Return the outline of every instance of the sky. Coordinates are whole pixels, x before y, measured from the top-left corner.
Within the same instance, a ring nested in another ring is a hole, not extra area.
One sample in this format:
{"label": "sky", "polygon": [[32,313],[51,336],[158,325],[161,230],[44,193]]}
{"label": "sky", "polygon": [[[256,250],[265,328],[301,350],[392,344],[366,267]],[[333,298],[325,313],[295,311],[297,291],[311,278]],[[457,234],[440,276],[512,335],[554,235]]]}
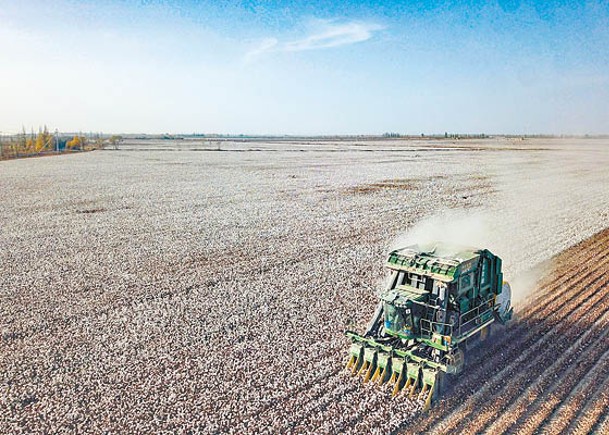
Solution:
{"label": "sky", "polygon": [[47,125],[51,130],[116,133],[193,133],[314,135],[399,133],[403,134],[466,133],[507,134],[609,134],[609,1],[402,1],[122,1],[20,1],[0,0],[0,134]]}

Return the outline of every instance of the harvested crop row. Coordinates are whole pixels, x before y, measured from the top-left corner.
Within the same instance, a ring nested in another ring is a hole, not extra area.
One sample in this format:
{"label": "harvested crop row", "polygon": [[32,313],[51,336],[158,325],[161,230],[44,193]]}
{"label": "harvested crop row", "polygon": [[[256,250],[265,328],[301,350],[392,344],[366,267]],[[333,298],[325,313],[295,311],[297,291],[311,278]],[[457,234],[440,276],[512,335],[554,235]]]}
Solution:
{"label": "harvested crop row", "polygon": [[[540,426],[544,432],[574,432],[576,428],[581,432],[588,433],[597,421],[608,410],[596,403],[609,384],[607,377],[609,373],[609,349],[598,359],[593,369],[589,370],[585,377],[578,380],[580,381],[567,397],[563,399],[559,406],[551,402],[555,407],[553,414],[543,420],[541,424],[536,424],[535,420],[529,425],[529,421],[525,422],[528,433],[532,433]],[[540,422],[544,416],[544,412],[532,414]]]}
{"label": "harvested crop row", "polygon": [[[600,315],[609,307],[609,303],[601,304],[596,308],[593,303],[583,305],[585,310],[590,310],[590,315],[568,325],[572,331],[585,331],[578,339],[567,330],[562,335],[559,342],[554,345],[550,342],[549,346],[553,348],[554,353],[533,358],[520,368],[524,376],[512,376],[510,383],[503,388],[496,390],[497,398],[489,407],[480,406],[480,413],[484,418],[475,418],[467,426],[467,432],[474,433],[480,430],[487,430],[497,433],[504,432],[516,422],[517,418],[537,402],[547,400],[547,396],[552,395],[552,387],[561,382],[565,382],[571,377],[577,379],[593,365],[596,358],[601,356],[603,349],[599,347],[598,343],[606,339],[608,333],[609,315],[604,315],[598,319],[595,317]],[[492,408],[494,412],[484,413],[487,408]],[[575,373],[569,373],[569,368],[575,368]],[[503,418],[496,416],[500,413]],[[603,301],[593,301],[597,303]]]}
{"label": "harvested crop row", "polygon": [[[565,328],[564,320],[573,313],[569,311],[560,309],[567,303],[574,307],[578,307],[590,297],[600,297],[590,283],[601,277],[594,275],[578,276],[574,274],[571,280],[577,287],[562,300],[556,300],[549,304],[540,304],[539,308],[541,312],[534,311],[543,321],[536,321],[528,322],[524,317],[520,323],[511,325],[506,334],[495,339],[487,349],[481,349],[483,353],[472,362],[474,366],[461,377],[451,398],[439,404],[437,408],[446,406],[439,419],[435,418],[435,412],[418,422],[419,425],[435,425],[437,429],[445,430],[452,425],[462,422],[463,413],[468,406],[470,413],[476,413],[476,406],[472,404],[472,399],[481,398],[479,402],[484,403],[483,398],[488,392],[493,390],[493,385],[502,385],[510,372],[520,373],[519,369],[520,365],[539,352],[542,348],[544,342],[557,334],[554,328]],[[608,249],[605,245],[599,257],[609,264]],[[480,388],[480,379],[494,380],[496,384],[487,384]],[[594,250],[594,258],[599,254]],[[471,399],[464,402],[463,397]]]}
{"label": "harvested crop row", "polygon": [[[570,403],[569,412],[575,412],[583,399],[578,402],[568,401],[569,395],[590,372],[604,369],[603,365],[595,369],[597,361],[604,361],[607,326],[607,309],[609,260],[607,254],[609,243],[609,229],[559,256],[555,262],[556,271],[551,274],[553,281],[546,280],[538,290],[541,295],[557,291],[556,282],[569,292],[548,305],[542,298],[536,298],[535,305],[521,310],[518,320],[526,329],[516,325],[506,331],[507,349],[501,349],[504,355],[493,358],[491,353],[481,353],[477,366],[460,381],[467,384],[470,376],[478,376],[478,382],[485,386],[477,390],[457,387],[452,395],[416,424],[407,427],[407,432],[423,430],[442,433],[454,430],[465,433],[490,432],[499,433],[511,430],[518,432],[533,431],[564,399]],[[561,420],[554,420],[543,429],[553,433],[563,432],[565,419],[561,413]],[[588,393],[585,399],[591,404],[602,388],[584,389]],[[489,375],[497,362],[509,365],[496,375]],[[607,409],[592,408],[591,412],[602,415]],[[579,423],[574,420],[572,428]],[[515,422],[523,426],[514,426]]]}
{"label": "harvested crop row", "polygon": [[537,396],[542,399],[528,406],[525,413],[511,427],[510,431],[518,431],[518,433],[533,433],[546,419],[553,419],[559,414],[563,419],[565,408],[582,409],[579,405],[573,406],[574,401],[578,401],[580,405],[586,396],[590,394],[589,388],[596,388],[590,384],[597,380],[597,376],[605,367],[609,360],[609,351],[602,352],[602,347],[597,346],[592,349],[590,354],[585,356],[588,361],[587,368],[587,373],[583,378],[579,378],[575,370],[582,371],[580,365],[584,363],[580,358],[573,364],[566,367],[562,377],[556,376],[557,380],[549,389],[544,391],[544,396]]}

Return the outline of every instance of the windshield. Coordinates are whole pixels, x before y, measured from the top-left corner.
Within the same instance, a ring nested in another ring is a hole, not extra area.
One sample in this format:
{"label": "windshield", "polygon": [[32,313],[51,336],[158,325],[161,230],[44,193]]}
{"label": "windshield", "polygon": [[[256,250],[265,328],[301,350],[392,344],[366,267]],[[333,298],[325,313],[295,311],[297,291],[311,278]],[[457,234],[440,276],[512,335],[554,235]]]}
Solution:
{"label": "windshield", "polygon": [[410,311],[410,308],[404,307],[397,307],[390,303],[385,303],[385,329],[396,332],[412,334],[412,319]]}

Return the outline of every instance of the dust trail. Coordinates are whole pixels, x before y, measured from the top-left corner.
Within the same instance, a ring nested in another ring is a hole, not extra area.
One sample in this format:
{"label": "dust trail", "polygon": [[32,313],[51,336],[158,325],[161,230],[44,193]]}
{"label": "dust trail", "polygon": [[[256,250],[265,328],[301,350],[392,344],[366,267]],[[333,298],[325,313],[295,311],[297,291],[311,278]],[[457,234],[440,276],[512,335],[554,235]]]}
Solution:
{"label": "dust trail", "polygon": [[451,210],[446,210],[422,220],[417,223],[405,233],[398,236],[391,245],[392,249],[414,244],[430,243],[437,241],[454,245],[459,245],[469,247],[487,247],[492,250],[489,245],[492,241],[488,221],[488,216],[481,212],[471,212]]}
{"label": "dust trail", "polygon": [[509,281],[512,288],[512,304],[519,304],[531,296],[539,280],[552,264],[548,261],[532,266],[519,263],[519,257],[513,254],[522,252],[526,248],[517,246],[519,238],[514,238],[510,228],[496,226],[497,219],[489,212],[478,210],[444,210],[420,221],[407,231],[397,236],[390,245],[390,249],[395,249],[415,244],[426,244],[436,242],[440,242],[450,245],[478,248],[486,248],[503,259],[504,280]]}
{"label": "dust trail", "polygon": [[534,295],[534,291],[538,288],[539,281],[548,274],[552,267],[552,261],[548,260],[516,275],[509,280],[512,291],[512,305],[516,307],[523,305]]}

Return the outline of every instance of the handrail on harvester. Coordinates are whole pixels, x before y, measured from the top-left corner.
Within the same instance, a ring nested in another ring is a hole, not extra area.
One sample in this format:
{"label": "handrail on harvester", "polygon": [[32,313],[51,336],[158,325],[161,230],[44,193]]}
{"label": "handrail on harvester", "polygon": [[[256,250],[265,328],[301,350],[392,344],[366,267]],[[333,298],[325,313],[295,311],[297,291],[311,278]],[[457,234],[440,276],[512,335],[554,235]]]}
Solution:
{"label": "handrail on harvester", "polygon": [[[459,316],[459,335],[462,335],[462,331],[468,329],[463,327],[464,326],[476,321],[482,317],[483,315],[488,313],[492,311],[494,296],[483,303],[472,309],[464,313]],[[477,314],[469,320],[465,322],[462,320],[471,314],[473,312],[477,312]],[[485,307],[487,308],[484,312],[480,312],[481,307]]]}

